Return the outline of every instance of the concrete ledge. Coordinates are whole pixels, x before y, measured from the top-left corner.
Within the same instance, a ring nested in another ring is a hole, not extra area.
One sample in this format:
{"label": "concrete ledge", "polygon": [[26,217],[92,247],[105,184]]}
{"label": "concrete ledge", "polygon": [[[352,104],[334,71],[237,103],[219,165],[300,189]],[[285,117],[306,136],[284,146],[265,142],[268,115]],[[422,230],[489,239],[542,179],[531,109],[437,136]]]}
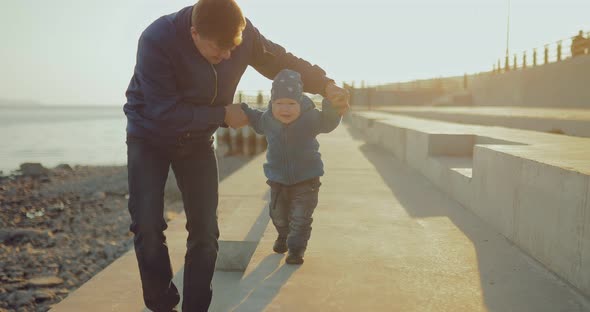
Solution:
{"label": "concrete ledge", "polygon": [[465,124],[473,124],[489,126],[498,126],[554,133],[562,133],[568,135],[584,137],[590,137],[590,110],[586,109],[574,109],[507,107],[463,107],[459,106],[447,107],[422,106],[404,107],[380,106],[373,109],[380,111],[421,118]]}
{"label": "concrete ledge", "polygon": [[[575,286],[586,295],[590,296],[590,208],[590,165],[587,160],[590,153],[590,139],[549,134],[514,129],[456,124],[374,112],[357,112],[352,115],[353,122],[367,137],[367,141],[382,146],[422,174],[459,203],[473,211],[497,230],[552,271]],[[368,124],[367,119],[373,120],[368,130]]]}
{"label": "concrete ledge", "polygon": [[255,250],[257,249],[258,242],[252,241],[219,241],[219,251],[216,263],[216,271],[242,272],[245,271]]}
{"label": "concrete ledge", "polygon": [[555,272],[564,277],[583,289],[590,289],[589,285],[584,285],[580,277],[590,274],[590,267],[582,267],[580,254],[584,253],[581,249],[584,231],[590,224],[584,224],[584,215],[590,213],[586,202],[589,179],[588,175],[538,163],[526,159],[522,166],[515,202],[515,232],[514,241],[537,259],[551,267]]}
{"label": "concrete ledge", "polygon": [[474,197],[477,198],[477,203],[469,207],[477,214],[492,225],[501,233],[510,240],[514,241],[515,235],[515,218],[514,203],[519,184],[522,167],[524,160],[507,154],[499,153],[494,150],[494,146],[476,146],[474,156],[474,168],[478,169],[474,171],[473,178],[473,187]]}

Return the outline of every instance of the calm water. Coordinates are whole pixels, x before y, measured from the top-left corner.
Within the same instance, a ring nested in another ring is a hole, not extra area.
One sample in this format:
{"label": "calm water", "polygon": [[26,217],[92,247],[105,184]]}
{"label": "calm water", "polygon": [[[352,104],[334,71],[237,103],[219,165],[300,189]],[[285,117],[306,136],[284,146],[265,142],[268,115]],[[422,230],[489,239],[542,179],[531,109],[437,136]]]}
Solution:
{"label": "calm water", "polygon": [[121,107],[32,107],[16,108],[0,107],[0,171],[7,173],[17,168],[22,162],[39,162],[48,167],[53,167],[61,163],[87,165],[122,165],[126,163],[126,156],[125,133],[126,120]]}

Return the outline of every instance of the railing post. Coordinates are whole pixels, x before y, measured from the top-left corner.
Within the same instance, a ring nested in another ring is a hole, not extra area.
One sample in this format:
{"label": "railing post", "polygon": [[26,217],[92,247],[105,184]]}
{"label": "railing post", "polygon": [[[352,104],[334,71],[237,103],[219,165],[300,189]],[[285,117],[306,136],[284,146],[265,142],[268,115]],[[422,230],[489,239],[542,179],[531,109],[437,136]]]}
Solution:
{"label": "railing post", "polygon": [[370,87],[366,89],[367,95],[367,109],[370,111],[372,108],[372,91],[372,87],[371,89]]}
{"label": "railing post", "polygon": [[533,67],[537,66],[537,49],[534,49],[533,52]]}
{"label": "railing post", "polygon": [[241,128],[242,132],[243,150],[243,155],[250,156],[255,155],[256,151],[256,139],[254,131],[248,126]]}
{"label": "railing post", "polygon": [[523,54],[523,69],[526,69],[527,67],[527,59],[526,50]]}
{"label": "railing post", "polygon": [[506,55],[505,60],[505,72],[511,71],[510,70],[509,57],[510,56]]}
{"label": "railing post", "polygon": [[514,54],[513,59],[513,69],[516,70],[517,70],[517,56],[518,55]]}
{"label": "railing post", "polygon": [[549,60],[549,52],[548,45],[545,45],[544,50],[544,64],[548,64]]}
{"label": "railing post", "polygon": [[557,61],[561,61],[562,59],[562,41],[558,41],[557,46]]}
{"label": "railing post", "polygon": [[223,155],[225,156],[231,154],[230,135],[230,130],[227,128],[220,127],[216,132],[217,147],[218,149],[225,148],[225,152]]}
{"label": "railing post", "polygon": [[262,91],[259,91],[257,95],[256,105],[257,104],[260,108],[263,104],[263,100],[264,101],[262,93]]}

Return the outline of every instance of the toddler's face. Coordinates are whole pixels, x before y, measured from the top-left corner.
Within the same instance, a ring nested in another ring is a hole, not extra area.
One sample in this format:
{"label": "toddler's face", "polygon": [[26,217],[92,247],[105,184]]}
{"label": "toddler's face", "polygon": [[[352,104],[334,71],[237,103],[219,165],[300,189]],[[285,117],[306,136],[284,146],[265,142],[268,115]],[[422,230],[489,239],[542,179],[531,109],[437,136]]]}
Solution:
{"label": "toddler's face", "polygon": [[272,112],[274,117],[278,120],[285,124],[289,124],[298,118],[301,112],[300,104],[296,100],[288,98],[280,98],[272,101]]}

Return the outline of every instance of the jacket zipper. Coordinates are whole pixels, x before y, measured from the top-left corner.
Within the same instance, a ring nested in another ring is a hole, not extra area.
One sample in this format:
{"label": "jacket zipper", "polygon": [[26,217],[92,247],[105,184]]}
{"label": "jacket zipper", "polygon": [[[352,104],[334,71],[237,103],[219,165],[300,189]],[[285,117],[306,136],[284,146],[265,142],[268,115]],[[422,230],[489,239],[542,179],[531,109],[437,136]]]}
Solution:
{"label": "jacket zipper", "polygon": [[283,124],[283,139],[284,143],[283,146],[285,147],[284,150],[285,167],[286,171],[286,178],[288,183],[291,184],[292,181],[291,176],[291,171],[292,171],[289,165],[288,155],[287,148],[288,144],[287,143],[287,127],[289,126],[284,126]]}
{"label": "jacket zipper", "polygon": [[215,78],[215,86],[213,99],[211,101],[210,106],[212,106],[217,96],[218,90],[218,86],[217,88],[218,82],[218,77],[217,72],[214,67],[213,64],[210,63],[210,65],[213,71]]}

